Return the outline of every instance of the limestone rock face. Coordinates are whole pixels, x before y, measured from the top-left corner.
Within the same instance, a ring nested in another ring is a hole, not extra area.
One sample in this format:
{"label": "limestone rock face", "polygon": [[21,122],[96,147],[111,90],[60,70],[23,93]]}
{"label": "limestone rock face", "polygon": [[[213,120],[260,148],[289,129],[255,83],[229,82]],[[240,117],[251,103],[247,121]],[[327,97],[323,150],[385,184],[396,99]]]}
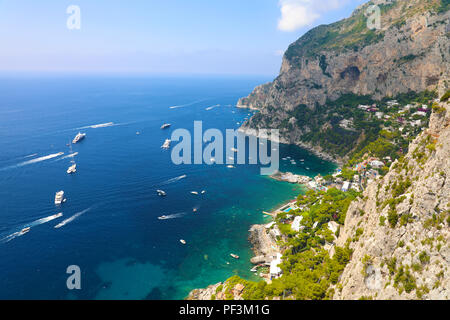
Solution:
{"label": "limestone rock face", "polygon": [[[308,126],[299,127],[292,118],[290,112],[300,105],[305,105],[312,110],[318,104],[323,105],[328,100],[334,100],[345,94],[369,95],[376,99],[412,91],[418,92],[437,89],[441,93],[448,89],[450,69],[449,11],[440,12],[436,8],[441,4],[441,0],[395,0],[386,5],[384,1],[370,1],[356,10],[351,17],[330,25],[318,27],[310,31],[290,46],[284,55],[280,75],[272,82],[256,87],[250,95],[239,100],[238,106],[256,109],[260,111],[247,122],[243,124],[243,128],[281,128],[282,139],[291,143],[300,143],[303,135],[309,132]],[[365,26],[368,6],[378,3],[381,7],[381,30],[371,30]],[[283,123],[292,123],[292,128],[284,129]],[[319,152],[324,151],[318,146],[309,146]]]}
{"label": "limestone rock face", "polygon": [[[362,297],[376,299],[450,299],[450,131],[450,108],[448,103],[441,103],[439,111],[433,112],[428,129],[421,133],[412,143],[403,161],[395,162],[385,177],[371,183],[364,193],[364,198],[352,203],[347,214],[345,223],[336,244],[342,246],[353,237],[357,228],[363,229],[363,234],[358,241],[350,242],[350,246],[354,251],[350,262],[345,269],[339,283],[335,289],[335,299],[358,299]],[[392,187],[402,182],[410,180],[410,186],[406,185],[402,194],[396,197],[397,203],[394,210],[398,220],[394,227],[390,225],[393,215],[389,204],[385,205],[394,198]],[[360,209],[365,213],[362,217]]]}

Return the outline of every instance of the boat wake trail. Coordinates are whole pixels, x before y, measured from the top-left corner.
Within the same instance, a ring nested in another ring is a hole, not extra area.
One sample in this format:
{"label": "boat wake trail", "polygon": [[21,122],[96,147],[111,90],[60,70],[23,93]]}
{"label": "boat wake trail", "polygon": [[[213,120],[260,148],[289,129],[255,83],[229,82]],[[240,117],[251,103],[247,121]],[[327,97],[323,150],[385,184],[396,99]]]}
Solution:
{"label": "boat wake trail", "polygon": [[6,243],[14,239],[23,235],[25,234],[19,231],[7,236],[4,238],[0,240],[0,243]]}
{"label": "boat wake trail", "polygon": [[76,128],[76,130],[87,129],[93,129],[109,127],[117,125],[113,122],[107,122],[109,123],[104,123],[92,125]]}
{"label": "boat wake trail", "polygon": [[29,158],[39,155],[37,153],[33,153],[35,154],[32,154],[22,157],[22,159]]}
{"label": "boat wake trail", "polygon": [[56,160],[55,159],[55,163],[57,161],[63,160],[69,158],[73,158],[79,154],[78,152],[74,152],[74,153],[67,155]]}
{"label": "boat wake trail", "polygon": [[[60,217],[64,215],[61,213],[60,213],[39,219],[28,224],[26,224],[20,227],[21,230],[25,228],[30,228],[47,223]],[[12,240],[25,234],[27,233],[20,231],[11,234],[0,240],[0,243],[3,243],[8,242]]]}
{"label": "boat wake trail", "polygon": [[54,215],[53,215],[43,218],[37,220],[24,227],[32,227],[46,223],[47,223],[58,218],[63,216],[63,213],[59,213]]}
{"label": "boat wake trail", "polygon": [[52,154],[45,156],[37,158],[23,162],[20,163],[15,165],[2,168],[0,168],[0,171],[2,171],[10,169],[17,168],[32,164],[48,160],[58,157],[64,154],[64,152],[60,152],[58,153]]}
{"label": "boat wake trail", "polygon": [[201,99],[203,100],[198,100],[187,104],[181,105],[171,106],[168,108],[173,109],[181,108],[193,105],[200,102],[207,100],[205,99]]}
{"label": "boat wake trail", "polygon": [[91,210],[91,208],[89,208],[75,214],[69,218],[64,220],[60,223],[53,228],[55,228],[57,229],[62,227],[73,221],[85,213]]}
{"label": "boat wake trail", "polygon": [[180,218],[187,214],[184,212],[180,212],[182,213],[178,213],[169,215],[164,215],[157,218],[160,220],[167,220],[179,218]]}
{"label": "boat wake trail", "polygon": [[213,109],[217,107],[220,107],[220,104],[218,104],[216,105],[205,108],[207,109],[204,109],[208,111]]}
{"label": "boat wake trail", "polygon": [[176,182],[180,180],[184,179],[188,176],[186,175],[182,175],[174,178],[172,178],[159,184],[160,185],[165,185]]}

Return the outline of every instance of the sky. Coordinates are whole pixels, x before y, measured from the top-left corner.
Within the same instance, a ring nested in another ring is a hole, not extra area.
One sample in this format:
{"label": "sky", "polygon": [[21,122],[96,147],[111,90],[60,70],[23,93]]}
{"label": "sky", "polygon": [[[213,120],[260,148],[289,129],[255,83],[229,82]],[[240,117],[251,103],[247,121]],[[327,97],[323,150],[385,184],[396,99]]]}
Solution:
{"label": "sky", "polygon": [[0,71],[97,72],[172,74],[217,74],[276,75],[281,65],[281,56],[289,45],[314,26],[330,23],[349,16],[354,9],[365,1],[359,0],[145,0],[0,0]]}

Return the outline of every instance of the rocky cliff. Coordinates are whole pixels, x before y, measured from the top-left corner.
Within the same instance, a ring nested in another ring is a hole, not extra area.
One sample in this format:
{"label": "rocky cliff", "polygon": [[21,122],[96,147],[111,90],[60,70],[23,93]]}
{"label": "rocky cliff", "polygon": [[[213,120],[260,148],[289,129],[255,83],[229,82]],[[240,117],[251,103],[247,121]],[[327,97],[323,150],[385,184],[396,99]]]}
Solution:
{"label": "rocky cliff", "polygon": [[[259,86],[247,97],[239,100],[238,106],[256,109],[261,111],[243,125],[243,131],[252,128],[277,128],[281,130],[282,140],[286,142],[301,144],[319,152],[325,149],[323,145],[312,143],[303,137],[314,128],[299,120],[294,111],[301,106],[306,106],[310,111],[316,110],[318,105],[326,105],[328,101],[333,101],[345,94],[367,95],[377,99],[411,91],[437,90],[441,93],[447,91],[450,71],[450,51],[449,2],[445,0],[379,0],[368,2],[355,10],[351,17],[329,25],[323,25],[313,29],[291,45],[284,55],[280,74],[273,82]],[[381,28],[372,30],[367,27],[368,8],[373,5],[377,5],[381,14]],[[303,108],[300,113],[308,113],[307,109]]]}
{"label": "rocky cliff", "polygon": [[[365,191],[363,199],[352,203],[347,213],[345,224],[336,245],[343,245],[347,240],[354,251],[350,262],[346,267],[336,288],[334,299],[358,299],[362,298],[379,299],[450,299],[450,153],[450,108],[448,102],[434,106],[434,111],[431,117],[429,127],[413,141],[406,156],[400,160],[393,163],[388,174],[383,178],[371,183]],[[363,234],[355,240],[355,233]]]}

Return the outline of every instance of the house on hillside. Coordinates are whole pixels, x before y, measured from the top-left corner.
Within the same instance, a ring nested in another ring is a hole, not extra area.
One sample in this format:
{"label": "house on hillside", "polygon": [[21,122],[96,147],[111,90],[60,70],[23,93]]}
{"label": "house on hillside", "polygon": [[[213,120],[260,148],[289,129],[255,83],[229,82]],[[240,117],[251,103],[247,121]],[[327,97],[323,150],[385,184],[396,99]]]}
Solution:
{"label": "house on hillside", "polygon": [[272,260],[270,264],[270,268],[269,275],[271,280],[278,278],[280,278],[282,275],[282,271],[280,267],[279,268],[279,264],[281,264],[282,255],[281,253],[277,253],[276,257]]}

